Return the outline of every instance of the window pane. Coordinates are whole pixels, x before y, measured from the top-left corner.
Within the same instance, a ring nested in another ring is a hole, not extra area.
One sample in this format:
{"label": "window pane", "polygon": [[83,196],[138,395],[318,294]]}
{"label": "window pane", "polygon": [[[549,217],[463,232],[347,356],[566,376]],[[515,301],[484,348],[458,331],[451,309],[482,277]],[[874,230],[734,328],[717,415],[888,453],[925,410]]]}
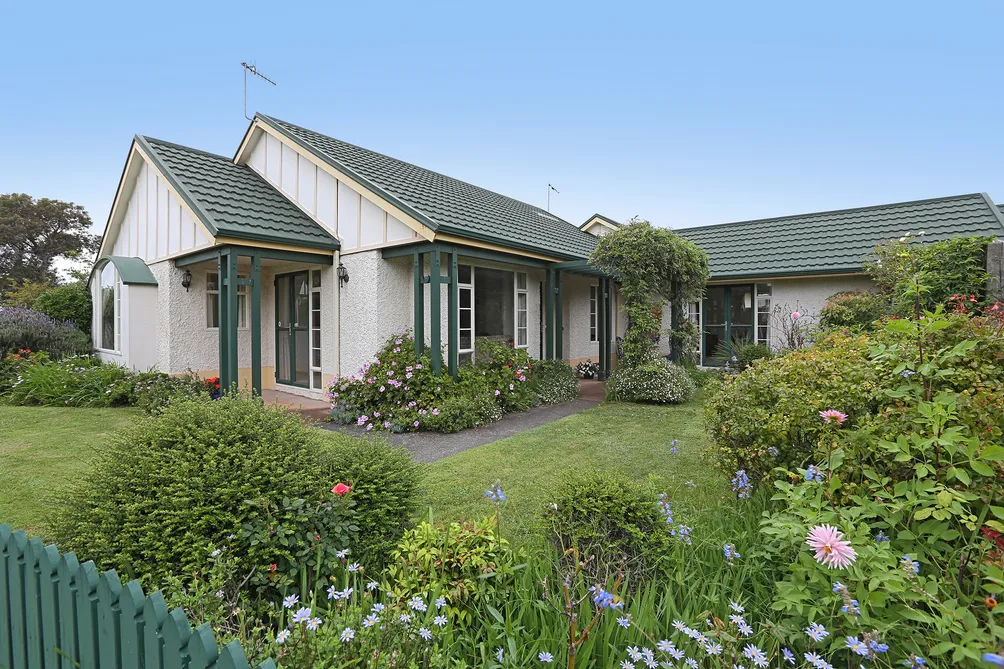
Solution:
{"label": "window pane", "polygon": [[295,304],[295,319],[294,326],[299,327],[307,327],[309,323],[308,304],[309,306],[309,291],[307,273],[294,276]]}
{"label": "window pane", "polygon": [[527,312],[524,310],[520,310],[518,313],[517,325],[519,328],[523,328],[527,327]]}
{"label": "window pane", "polygon": [[465,284],[470,284],[472,277],[472,267],[469,265],[464,265],[460,264],[462,265],[458,265],[458,283]]}
{"label": "window pane", "polygon": [[518,344],[516,345],[523,346],[527,346],[527,331],[524,327],[518,330]]}
{"label": "window pane", "polygon": [[460,289],[459,292],[460,307],[465,308],[470,308],[471,304],[471,289]]}
{"label": "window pane", "polygon": [[212,291],[218,290],[218,274],[214,272],[207,273],[207,290]]}
{"label": "window pane", "polygon": [[519,271],[516,275],[517,289],[521,290],[525,290],[527,287],[527,274]]}
{"label": "window pane", "polygon": [[473,348],[472,343],[472,338],[469,330],[465,331],[462,330],[460,333],[460,341],[459,345],[460,349],[464,350],[468,350]]}
{"label": "window pane", "polygon": [[314,329],[312,332],[312,347],[318,349],[320,348],[321,343],[321,333],[319,329]]}
{"label": "window pane", "polygon": [[469,329],[471,326],[471,311],[468,309],[462,309],[459,313],[460,328],[464,328]]}
{"label": "window pane", "polygon": [[707,296],[704,303],[705,315],[705,324],[725,324],[725,315],[724,302],[725,288],[721,286],[709,286],[707,290]]}
{"label": "window pane", "polygon": [[320,309],[321,296],[319,292],[313,292],[311,295],[311,308],[316,311]]}
{"label": "window pane", "polygon": [[248,328],[248,297],[245,293],[244,295],[238,293],[238,324],[240,328]]}
{"label": "window pane", "polygon": [[731,323],[733,327],[740,325],[752,325],[754,321],[752,290],[752,286],[732,286],[730,293],[730,301]]}
{"label": "window pane", "polygon": [[215,294],[207,294],[206,299],[206,326],[210,328],[214,328],[218,327],[218,317],[219,313],[218,309],[219,303],[219,295],[214,293]]}
{"label": "window pane", "polygon": [[321,271],[313,271],[312,274],[312,284],[311,284],[313,288],[317,288],[321,287]]}
{"label": "window pane", "polygon": [[321,363],[320,358],[320,352],[317,348],[312,351],[312,363],[311,363],[313,367],[320,367]]}
{"label": "window pane", "polygon": [[303,331],[295,331],[295,338],[296,357],[295,362],[295,381],[302,384],[308,381],[308,343],[307,332]]}
{"label": "window pane", "polygon": [[526,293],[519,293],[517,296],[517,305],[518,309],[522,311],[526,311],[527,307],[527,297]]}
{"label": "window pane", "polygon": [[312,383],[313,388],[321,388],[321,372],[317,371],[313,372]]}

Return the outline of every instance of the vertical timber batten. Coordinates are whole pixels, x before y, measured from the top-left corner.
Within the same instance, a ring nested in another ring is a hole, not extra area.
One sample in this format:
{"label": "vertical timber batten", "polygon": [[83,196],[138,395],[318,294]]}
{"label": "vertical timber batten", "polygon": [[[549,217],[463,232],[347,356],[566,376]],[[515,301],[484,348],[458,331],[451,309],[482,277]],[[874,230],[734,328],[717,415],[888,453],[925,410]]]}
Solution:
{"label": "vertical timber batten", "polygon": [[599,360],[598,359],[599,371],[599,378],[603,379],[606,371],[605,358],[607,344],[605,310],[606,279],[601,277],[599,280],[597,300],[597,330],[599,342],[598,348]]}
{"label": "vertical timber batten", "polygon": [[261,347],[261,264],[260,254],[256,250],[251,257],[251,335],[251,358],[252,390],[256,395],[261,396],[262,390]]}
{"label": "vertical timber batten", "polygon": [[554,270],[546,269],[545,286],[545,342],[544,359],[550,360],[554,357],[553,348],[554,336],[553,329],[554,317],[553,319],[554,297],[553,291],[554,287]]}
{"label": "vertical timber batten", "polygon": [[238,285],[238,256],[234,249],[230,249],[228,256],[228,266],[226,290],[227,294],[227,307],[228,317],[226,325],[227,329],[227,360],[229,376],[225,387],[226,391],[230,391],[233,384],[238,383],[238,299],[237,295]]}
{"label": "vertical timber batten", "polygon": [[458,374],[459,358],[458,338],[459,334],[458,322],[459,314],[458,258],[457,247],[453,247],[449,255],[448,286],[448,343],[447,347],[448,367],[449,376],[456,378]]}
{"label": "vertical timber batten", "polygon": [[564,360],[563,349],[563,328],[562,273],[560,269],[555,272],[555,297],[554,314],[555,328],[554,326],[555,340],[554,347],[556,360]]}
{"label": "vertical timber batten", "polygon": [[425,312],[424,297],[424,254],[415,250],[413,258],[413,300],[414,344],[416,357],[423,355],[425,339],[424,330],[424,316]]}

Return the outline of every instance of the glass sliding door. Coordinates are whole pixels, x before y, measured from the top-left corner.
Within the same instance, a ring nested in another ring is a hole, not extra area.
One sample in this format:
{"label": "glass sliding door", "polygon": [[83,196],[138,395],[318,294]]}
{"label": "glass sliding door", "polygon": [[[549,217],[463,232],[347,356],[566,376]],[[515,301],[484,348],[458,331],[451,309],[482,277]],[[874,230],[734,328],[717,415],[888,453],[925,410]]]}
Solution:
{"label": "glass sliding door", "polygon": [[701,348],[703,365],[721,365],[733,355],[733,351],[741,345],[755,341],[756,315],[757,311],[754,305],[754,287],[750,284],[728,286],[715,285],[708,286],[703,306],[703,323]]}
{"label": "glass sliding door", "polygon": [[276,358],[276,379],[279,383],[309,387],[310,350],[309,339],[310,317],[310,295],[309,272],[304,271],[291,274],[278,275],[275,280]]}

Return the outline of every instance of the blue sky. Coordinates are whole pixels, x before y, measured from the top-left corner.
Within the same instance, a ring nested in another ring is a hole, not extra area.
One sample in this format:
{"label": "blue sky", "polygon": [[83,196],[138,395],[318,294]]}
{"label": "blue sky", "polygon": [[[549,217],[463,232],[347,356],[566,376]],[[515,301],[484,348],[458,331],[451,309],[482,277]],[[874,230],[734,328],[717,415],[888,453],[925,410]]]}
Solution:
{"label": "blue sky", "polygon": [[1001,76],[1004,4],[822,3],[492,3],[218,3],[20,3],[5,6],[0,93],[0,189],[74,201],[88,208],[98,233],[105,223],[131,137],[136,132],[232,156],[244,130],[241,60],[252,61],[279,86],[249,81],[248,107],[544,207],[549,181],[561,191],[552,198],[552,212],[578,224],[596,211],[620,220],[637,215],[664,226],[679,227],[981,191],[1004,202],[1004,83]]}

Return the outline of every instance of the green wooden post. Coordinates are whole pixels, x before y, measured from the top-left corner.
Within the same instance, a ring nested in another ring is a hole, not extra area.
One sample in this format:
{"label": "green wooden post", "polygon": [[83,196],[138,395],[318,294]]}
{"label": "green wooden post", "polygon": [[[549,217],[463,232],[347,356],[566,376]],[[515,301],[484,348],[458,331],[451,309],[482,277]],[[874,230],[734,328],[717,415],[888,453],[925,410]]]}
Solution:
{"label": "green wooden post", "polygon": [[563,311],[562,288],[563,280],[561,271],[557,269],[555,280],[555,303],[554,307],[555,325],[554,329],[555,335],[555,342],[554,346],[556,359],[560,360],[564,360],[563,349]]}
{"label": "green wooden post", "polygon": [[164,665],[163,658],[163,648],[164,644],[162,630],[167,620],[169,613],[168,609],[161,593],[158,591],[148,596],[144,604],[143,617],[145,624],[143,641],[145,669],[162,669]]}
{"label": "green wooden post", "polygon": [[10,598],[8,584],[8,576],[9,570],[13,569],[14,560],[8,546],[8,542],[13,532],[9,524],[0,524],[0,666],[7,667],[13,667],[11,636],[12,614],[12,602]]}
{"label": "green wooden post", "polygon": [[606,324],[605,313],[605,303],[604,299],[605,291],[605,278],[600,277],[598,285],[596,298],[597,304],[597,321],[596,326],[598,338],[598,352],[599,378],[603,379],[606,372],[606,348],[608,344],[605,329]]}
{"label": "green wooden post", "polygon": [[430,255],[430,331],[430,352],[432,359],[432,368],[434,375],[440,376],[442,364],[441,327],[441,280],[440,251],[435,248]]}
{"label": "green wooden post", "polygon": [[98,598],[97,589],[99,576],[96,567],[93,562],[89,561],[81,565],[76,578],[77,588],[77,609],[78,639],[80,648],[79,663],[79,669],[99,669],[98,652],[98,635],[97,614]]}
{"label": "green wooden post", "polygon": [[262,392],[261,345],[262,334],[261,329],[261,260],[260,253],[255,251],[251,258],[251,349],[251,363],[252,389],[255,394],[260,396]]}
{"label": "green wooden post", "polygon": [[41,607],[39,559],[44,548],[41,538],[34,537],[29,539],[27,549],[25,553],[26,558],[24,572],[24,596],[27,618],[26,622],[27,654],[28,666],[33,668],[42,666],[43,662],[42,643],[42,624]]}
{"label": "green wooden post", "polygon": [[214,666],[219,656],[219,652],[212,629],[208,623],[202,623],[195,631],[190,639],[188,645],[190,660],[189,669],[207,669]]}
{"label": "green wooden post", "polygon": [[188,642],[192,635],[190,625],[182,609],[176,608],[169,613],[163,628],[164,650],[164,669],[185,669],[188,664]]}
{"label": "green wooden post", "polygon": [[553,359],[554,355],[554,351],[553,347],[554,337],[553,327],[554,321],[553,315],[554,303],[554,270],[547,268],[545,278],[545,344],[544,359],[549,360]]}
{"label": "green wooden post", "polygon": [[228,312],[227,327],[228,332],[227,341],[227,355],[229,374],[229,379],[225,391],[232,391],[232,385],[238,383],[238,311],[238,299],[237,295],[238,285],[238,254],[232,249],[228,255],[229,265],[227,276],[227,308]]}
{"label": "green wooden post", "polygon": [[454,378],[458,377],[459,354],[458,342],[459,332],[458,326],[459,310],[458,265],[458,254],[455,246],[450,254],[448,294],[448,343],[447,347],[448,365],[448,373]]}
{"label": "green wooden post", "polygon": [[28,548],[28,539],[24,532],[19,530],[13,533],[8,540],[8,546],[10,553],[8,575],[8,591],[11,602],[10,608],[11,618],[12,669],[22,669],[28,667],[26,652],[26,626],[27,610],[25,604],[25,586],[26,552]]}
{"label": "green wooden post", "polygon": [[609,377],[612,365],[612,349],[614,345],[613,328],[614,311],[613,294],[613,281],[608,278],[605,281],[604,301],[605,303],[604,313],[606,321],[605,330],[607,343],[606,348],[606,378]]}
{"label": "green wooden post", "polygon": [[424,351],[424,316],[425,312],[424,297],[424,254],[416,250],[413,256],[413,300],[414,312],[413,321],[415,354],[418,358]]}
{"label": "green wooden post", "polygon": [[124,586],[120,594],[119,602],[121,621],[121,658],[123,667],[141,667],[144,659],[143,647],[144,629],[146,623],[143,616],[146,597],[138,580],[132,580]]}
{"label": "green wooden post", "polygon": [[225,392],[228,388],[227,351],[228,353],[227,337],[230,330],[225,326],[227,317],[229,312],[226,306],[228,294],[225,288],[225,279],[229,266],[228,256],[226,250],[220,250],[217,255],[218,321],[217,329],[219,340],[219,366],[218,373],[221,391]]}
{"label": "green wooden post", "polygon": [[44,667],[57,667],[59,663],[59,655],[56,650],[60,647],[59,632],[59,618],[58,567],[60,563],[60,554],[55,545],[49,545],[44,547],[39,557],[40,583],[40,600]]}

